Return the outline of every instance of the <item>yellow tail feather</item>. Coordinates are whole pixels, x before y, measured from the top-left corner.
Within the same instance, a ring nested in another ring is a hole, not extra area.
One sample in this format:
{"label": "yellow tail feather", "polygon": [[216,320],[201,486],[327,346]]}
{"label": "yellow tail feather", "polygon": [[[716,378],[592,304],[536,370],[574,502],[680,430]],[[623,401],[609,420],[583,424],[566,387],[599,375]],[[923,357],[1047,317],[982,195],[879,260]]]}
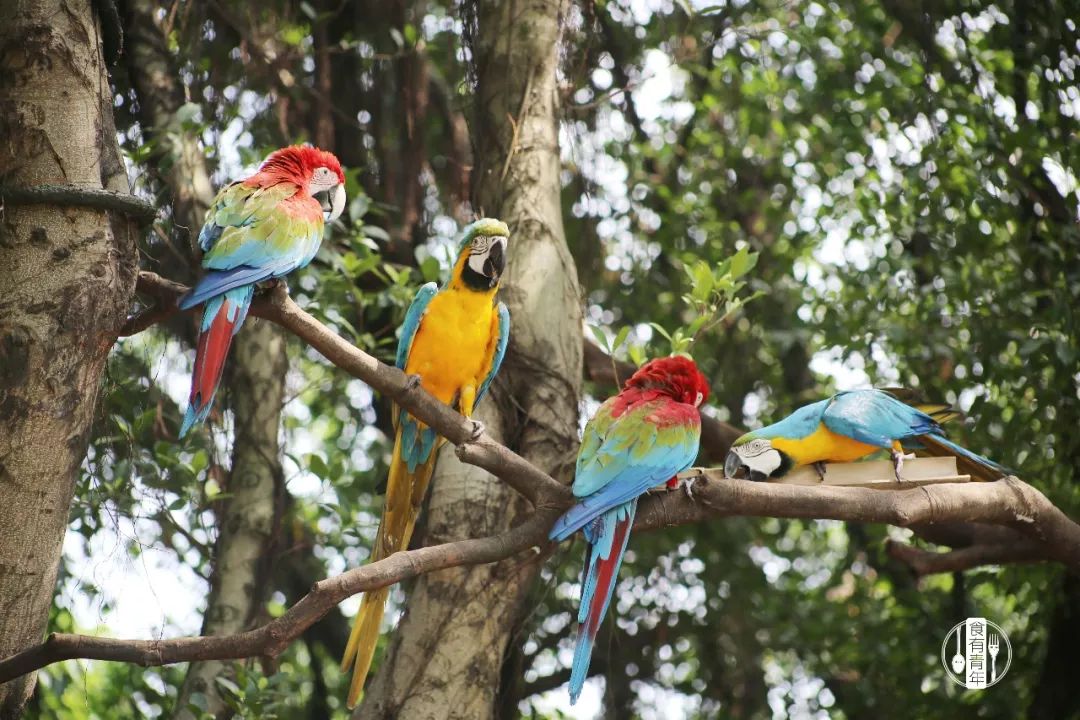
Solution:
{"label": "yellow tail feather", "polygon": [[963,413],[947,404],[916,404],[915,408],[933,418],[938,423],[943,425],[957,419],[963,419]]}
{"label": "yellow tail feather", "polygon": [[[382,518],[370,559],[371,563],[380,560],[408,547],[433,469],[438,447],[433,451],[428,461],[416,469],[415,473],[409,473],[407,466],[400,456],[401,429],[397,433],[389,474]],[[347,707],[351,709],[356,705],[371,665],[379,636],[379,631],[389,593],[389,586],[366,592],[354,623],[341,665],[343,673],[353,666],[353,674],[347,698]]]}

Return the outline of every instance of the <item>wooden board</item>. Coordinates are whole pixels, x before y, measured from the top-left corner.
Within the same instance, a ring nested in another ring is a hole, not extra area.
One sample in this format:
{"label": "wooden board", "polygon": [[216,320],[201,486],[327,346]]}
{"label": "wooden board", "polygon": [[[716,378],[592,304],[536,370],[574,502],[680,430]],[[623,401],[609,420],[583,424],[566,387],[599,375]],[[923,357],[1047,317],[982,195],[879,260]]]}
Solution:
{"label": "wooden board", "polygon": [[904,461],[901,473],[901,482],[897,483],[891,460],[844,463],[830,463],[825,466],[826,476],[821,481],[814,468],[809,466],[798,468],[782,478],[771,481],[782,484],[871,487],[894,489],[944,483],[967,482],[971,480],[971,475],[959,475],[955,457],[927,457]]}

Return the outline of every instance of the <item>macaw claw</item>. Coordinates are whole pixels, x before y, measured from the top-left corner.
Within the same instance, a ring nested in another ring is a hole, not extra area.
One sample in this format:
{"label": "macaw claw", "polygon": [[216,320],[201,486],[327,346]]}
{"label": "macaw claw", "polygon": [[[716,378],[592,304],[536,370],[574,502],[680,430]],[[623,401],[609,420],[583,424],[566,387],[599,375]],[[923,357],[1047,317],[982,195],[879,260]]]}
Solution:
{"label": "macaw claw", "polygon": [[478,441],[486,431],[486,427],[481,421],[474,419],[470,419],[472,426],[472,433],[469,439],[473,442]]}
{"label": "macaw claw", "polygon": [[275,277],[256,283],[256,284],[260,289],[269,292],[274,292],[281,288],[287,295],[288,291],[288,286],[284,279],[279,277]]}
{"label": "macaw claw", "polygon": [[819,482],[824,482],[826,475],[826,466],[824,462],[816,462],[812,464],[813,469],[818,473]]}
{"label": "macaw claw", "polygon": [[894,465],[894,472],[895,478],[898,483],[902,482],[901,473],[904,461],[917,458],[915,453],[904,453],[893,449],[890,454]]}

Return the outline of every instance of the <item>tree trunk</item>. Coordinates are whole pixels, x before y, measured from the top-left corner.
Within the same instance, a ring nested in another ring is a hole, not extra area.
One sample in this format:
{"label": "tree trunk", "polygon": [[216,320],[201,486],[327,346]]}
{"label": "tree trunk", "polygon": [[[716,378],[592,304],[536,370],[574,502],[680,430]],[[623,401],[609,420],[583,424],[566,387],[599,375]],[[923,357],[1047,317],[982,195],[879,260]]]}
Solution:
{"label": "tree trunk", "polygon": [[[288,363],[284,333],[272,323],[249,319],[233,344],[227,396],[234,410],[235,432],[231,470],[227,489],[231,498],[216,512],[219,535],[215,549],[214,572],[203,627],[203,635],[232,634],[252,625],[270,589],[268,573],[283,506],[284,481],[278,439]],[[181,127],[177,114],[183,103],[174,62],[155,16],[157,5],[147,0],[133,0],[128,5],[130,77],[140,99],[142,129],[157,141],[162,180],[172,195],[174,229],[187,230],[187,245],[193,257],[199,254],[194,242],[213,197],[205,156],[197,136]],[[231,675],[234,664],[210,661],[191,664],[174,709],[174,718],[194,717],[188,708],[194,694],[202,695],[199,705],[215,716],[229,712],[214,678]]]}
{"label": "tree trunk", "polygon": [[[474,126],[477,190],[476,207],[508,222],[511,230],[508,267],[502,295],[512,315],[511,341],[507,360],[489,398],[481,404],[478,415],[491,433],[547,472],[568,482],[575,457],[582,356],[581,301],[575,268],[566,243],[561,215],[559,170],[557,69],[561,4],[553,0],[512,3],[493,1],[479,3],[474,48],[478,83]],[[365,718],[494,718],[502,665],[518,636],[522,601],[540,569],[537,559],[517,557],[495,564],[449,570],[421,576],[409,594],[407,609],[356,715]],[[474,467],[461,464],[448,446],[439,455],[421,541],[428,544],[491,534],[510,528],[528,505],[503,483]]]}
{"label": "tree trunk", "polygon": [[[247,322],[233,347],[233,367],[229,389],[236,422],[232,467],[226,490],[231,496],[217,514],[219,532],[214,561],[214,573],[202,631],[202,635],[222,635],[236,633],[254,625],[269,589],[269,572],[283,505],[284,481],[278,439],[288,363],[285,351],[285,338],[280,328],[267,321],[255,319]],[[191,665],[181,690],[174,717],[195,717],[188,711],[188,702],[194,693],[200,693],[206,702],[198,704],[215,717],[231,717],[215,681],[216,677],[231,677],[234,664],[220,661],[207,661]]]}
{"label": "tree trunk", "polygon": [[[104,363],[129,308],[134,289],[136,225],[114,212],[67,204],[20,205],[7,202],[0,217],[0,433],[0,654],[5,657],[40,641],[45,630],[76,478],[86,453]],[[111,96],[102,47],[102,31],[88,1],[8,0],[0,6],[0,176],[13,188],[52,184],[128,192],[127,179],[115,140]],[[0,718],[17,718],[36,681],[33,674],[0,686]]]}

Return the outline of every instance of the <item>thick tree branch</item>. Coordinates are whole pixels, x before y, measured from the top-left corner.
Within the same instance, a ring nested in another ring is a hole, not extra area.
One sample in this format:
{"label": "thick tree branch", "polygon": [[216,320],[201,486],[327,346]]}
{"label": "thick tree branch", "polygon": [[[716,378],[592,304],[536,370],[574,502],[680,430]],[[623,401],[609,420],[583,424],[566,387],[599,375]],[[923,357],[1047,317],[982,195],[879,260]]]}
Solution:
{"label": "thick tree branch", "polygon": [[[389,396],[456,445],[461,459],[495,474],[534,503],[535,509],[523,523],[503,533],[402,552],[319,583],[281,617],[254,630],[230,635],[154,641],[124,640],[53,634],[46,641],[0,662],[0,684],[63,659],[82,658],[125,661],[148,665],[197,660],[275,656],[339,602],[352,595],[439,569],[498,561],[543,544],[553,520],[574,501],[566,487],[475,428],[472,423],[432,397],[399,370],[386,365],[348,343],[293,303],[280,283],[270,293],[257,297],[251,313],[281,325],[324,354],[332,363]],[[1014,477],[990,483],[956,483],[895,490],[822,486],[805,486],[725,480],[720,470],[699,469],[683,474],[693,490],[693,498],[682,492],[657,492],[646,497],[641,503],[634,529],[644,530],[737,516],[821,519],[882,523],[926,529],[945,523],[982,542],[954,552],[926,557],[910,549],[897,551],[927,572],[971,567],[982,562],[1031,562],[1050,559],[1080,571],[1080,528],[1039,491]],[[140,277],[140,291],[171,304],[185,288],[148,272]],[[1001,531],[1023,538],[1020,542],[986,544],[987,538],[1010,538]]]}
{"label": "thick tree branch", "polygon": [[694,469],[683,475],[693,481],[693,502],[688,502],[678,493],[656,494],[639,509],[635,527],[654,527],[680,525],[728,516],[747,516],[838,520],[883,523],[904,527],[918,525],[959,522],[992,524],[1014,530],[1028,540],[1038,544],[1046,560],[1053,560],[1080,571],[1080,527],[1049,501],[1043,493],[1013,476],[994,482],[977,482],[933,485],[904,490],[884,490],[854,487],[801,486],[766,483],[736,482],[723,479],[723,471]]}
{"label": "thick tree branch", "polygon": [[[1038,490],[1012,477],[997,482],[944,484],[900,490],[803,486],[723,480],[720,471],[695,469],[685,475],[693,481],[693,500],[682,492],[661,492],[647,496],[639,508],[635,531],[647,530],[736,516],[799,518],[889,523],[906,528],[914,524],[961,521],[993,524],[1014,529],[1028,539],[1010,554],[1003,549],[984,552],[981,562],[1033,562],[1040,559],[1056,561],[1080,571],[1080,527],[1061,512]],[[197,660],[275,656],[341,601],[350,596],[444,568],[499,561],[545,543],[552,521],[573,501],[560,485],[560,494],[525,521],[505,533],[402,552],[315,584],[310,592],[277,619],[254,630],[227,636],[191,637],[157,641],[123,640],[54,633],[44,642],[0,662],[0,684],[64,659],[81,658],[131,662],[147,666]],[[945,571],[945,564],[954,563],[957,569],[975,566],[975,549],[941,554],[940,560],[920,558],[928,572]],[[501,468],[505,478],[519,470],[513,463]]]}

